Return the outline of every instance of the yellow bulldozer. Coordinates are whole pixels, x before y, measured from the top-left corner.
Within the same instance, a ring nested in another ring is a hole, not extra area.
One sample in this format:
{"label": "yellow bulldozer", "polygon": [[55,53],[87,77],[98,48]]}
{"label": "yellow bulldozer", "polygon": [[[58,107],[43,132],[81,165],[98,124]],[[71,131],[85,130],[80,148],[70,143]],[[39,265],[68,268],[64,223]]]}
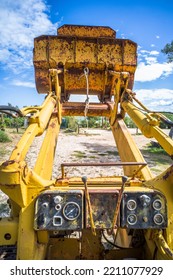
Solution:
{"label": "yellow bulldozer", "polygon": [[[123,119],[127,113],[146,138],[155,138],[169,156],[173,158],[173,140],[163,132],[159,126],[161,121],[168,121],[163,114],[150,111],[137,99],[133,89],[134,76],[137,65],[137,44],[127,39],[117,39],[115,31],[109,27],[97,26],[64,25],[59,28],[56,36],[43,35],[34,39],[34,62],[36,86],[38,93],[47,94],[42,106],[23,107],[18,114],[28,117],[28,127],[15,147],[9,159],[0,165],[0,190],[8,196],[11,209],[10,216],[0,218],[0,251],[1,259],[33,260],[57,259],[74,260],[78,259],[99,260],[143,259],[168,260],[173,259],[173,165],[154,178],[142,154],[133,139]],[[56,144],[63,116],[99,116],[106,117],[109,121],[121,161],[101,162],[92,162],[88,161],[80,163],[72,162],[61,162],[62,175],[54,180],[52,176]],[[44,137],[34,168],[29,168],[26,162],[26,156],[35,138],[43,133]],[[91,169],[91,177],[84,176],[80,177],[68,177],[65,171],[70,166],[86,167]],[[92,178],[92,172],[93,166],[104,166],[108,168],[106,177]],[[109,176],[109,166],[123,166],[123,176]],[[70,96],[86,95],[86,102],[69,102]],[[95,95],[97,102],[90,102],[90,97]],[[0,108],[4,110],[10,108]]]}

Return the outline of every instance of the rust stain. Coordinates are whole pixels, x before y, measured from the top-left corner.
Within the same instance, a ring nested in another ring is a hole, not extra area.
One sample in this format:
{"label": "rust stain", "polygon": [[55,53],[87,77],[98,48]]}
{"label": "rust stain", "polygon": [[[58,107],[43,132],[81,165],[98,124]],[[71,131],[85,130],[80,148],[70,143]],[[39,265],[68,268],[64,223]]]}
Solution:
{"label": "rust stain", "polygon": [[55,122],[53,122],[48,126],[52,128],[52,129],[56,127],[56,126]]}
{"label": "rust stain", "polygon": [[8,161],[3,162],[2,166],[6,167],[10,165],[15,163],[15,160],[6,160]]}
{"label": "rust stain", "polygon": [[113,86],[114,80],[107,71],[109,70],[121,72],[123,71],[131,73],[128,86],[132,89],[137,62],[136,55],[137,44],[127,39],[115,39],[116,32],[109,27],[93,26],[86,26],[64,25],[58,29],[58,36],[40,36],[34,40],[34,62],[36,86],[39,93],[45,93],[49,91],[49,69],[57,69],[59,64],[64,70],[63,74],[59,74],[59,83],[63,91],[62,99],[67,100],[70,94],[86,94],[86,83],[85,79],[79,79],[79,77],[83,72],[83,67],[88,67],[90,71],[89,82],[90,93],[96,95],[100,95],[100,100],[105,101],[102,97],[106,93],[106,99],[110,101],[113,94]]}
{"label": "rust stain", "polygon": [[4,184],[5,187],[9,189],[15,189],[16,187],[16,185],[14,185]]}
{"label": "rust stain", "polygon": [[116,34],[116,31],[108,27],[102,26],[93,26],[75,25],[64,25],[57,29],[58,33],[58,35],[74,36],[81,37],[87,36],[88,37],[98,37],[96,38],[102,37],[106,37],[115,38]]}
{"label": "rust stain", "polygon": [[169,177],[169,176],[173,175],[173,164],[170,168],[170,170],[166,172],[167,173],[163,176],[163,180],[167,180]]}

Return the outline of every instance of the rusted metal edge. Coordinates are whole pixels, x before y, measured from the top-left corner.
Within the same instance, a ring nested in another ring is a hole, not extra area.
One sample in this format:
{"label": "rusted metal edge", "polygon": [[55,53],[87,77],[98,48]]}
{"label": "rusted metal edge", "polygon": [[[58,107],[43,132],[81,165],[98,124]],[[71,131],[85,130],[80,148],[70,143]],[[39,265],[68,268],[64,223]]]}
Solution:
{"label": "rusted metal edge", "polygon": [[93,162],[87,163],[89,162],[85,163],[78,163],[74,162],[76,163],[62,163],[61,166],[122,166],[126,165],[124,166],[128,165],[126,166],[131,165],[140,165],[145,166],[148,164],[145,162],[104,162],[106,163],[96,162],[98,163]]}
{"label": "rusted metal edge", "polygon": [[115,38],[116,34],[116,31],[111,28],[107,26],[98,26],[80,25],[71,25],[65,24],[58,28],[57,31],[58,36],[64,35],[69,36],[73,36],[84,37],[88,36],[89,37],[106,37]]}
{"label": "rusted metal edge", "polygon": [[137,171],[135,174],[140,170],[142,170],[140,169],[144,167],[148,164],[145,162],[107,162],[103,163],[99,162],[95,163],[97,162],[88,162],[90,163],[86,162],[88,163],[63,163],[61,164],[62,178],[63,180],[65,177],[65,173],[64,168],[65,166],[68,167],[81,166],[79,167],[86,166],[127,166],[131,165],[129,166],[135,165],[133,166],[138,165],[142,166]]}
{"label": "rusted metal edge", "polygon": [[[86,105],[85,103],[69,102],[67,103],[62,103],[62,115],[65,116],[84,116],[85,105]],[[88,109],[87,114],[89,116],[97,116],[97,115],[101,116],[110,117],[111,110],[110,109],[110,105],[107,104],[91,103],[88,105]]]}

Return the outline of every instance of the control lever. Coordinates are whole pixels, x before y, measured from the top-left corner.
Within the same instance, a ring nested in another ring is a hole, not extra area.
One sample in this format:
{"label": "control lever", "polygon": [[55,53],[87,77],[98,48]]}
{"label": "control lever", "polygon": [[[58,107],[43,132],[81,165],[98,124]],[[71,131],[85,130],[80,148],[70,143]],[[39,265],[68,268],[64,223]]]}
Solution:
{"label": "control lever", "polygon": [[113,232],[116,227],[118,216],[120,210],[121,200],[122,202],[123,193],[125,185],[126,181],[127,183],[128,177],[126,176],[122,176],[122,184],[121,188],[119,192],[118,198],[115,211],[114,214],[112,225],[112,229],[111,232]]}
{"label": "control lever", "polygon": [[85,194],[88,206],[89,213],[91,225],[91,228],[93,235],[96,235],[96,233],[94,221],[92,213],[92,209],[89,195],[87,184],[87,177],[85,176],[83,176],[82,179],[83,182],[85,187]]}

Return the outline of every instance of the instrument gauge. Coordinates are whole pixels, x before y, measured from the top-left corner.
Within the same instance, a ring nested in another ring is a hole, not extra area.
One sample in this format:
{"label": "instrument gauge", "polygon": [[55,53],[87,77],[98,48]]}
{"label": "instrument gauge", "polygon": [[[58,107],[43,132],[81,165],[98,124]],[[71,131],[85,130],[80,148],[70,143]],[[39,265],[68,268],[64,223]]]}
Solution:
{"label": "instrument gauge", "polygon": [[131,199],[129,200],[128,200],[127,204],[127,208],[130,210],[135,210],[137,206],[137,204],[135,200]]}
{"label": "instrument gauge", "polygon": [[66,203],[63,209],[63,213],[64,217],[68,220],[72,220],[70,221],[77,219],[80,214],[80,206],[75,202],[70,202]]}
{"label": "instrument gauge", "polygon": [[159,199],[155,199],[157,200],[154,200],[153,204],[153,208],[156,210],[161,210],[162,208],[162,201]]}

